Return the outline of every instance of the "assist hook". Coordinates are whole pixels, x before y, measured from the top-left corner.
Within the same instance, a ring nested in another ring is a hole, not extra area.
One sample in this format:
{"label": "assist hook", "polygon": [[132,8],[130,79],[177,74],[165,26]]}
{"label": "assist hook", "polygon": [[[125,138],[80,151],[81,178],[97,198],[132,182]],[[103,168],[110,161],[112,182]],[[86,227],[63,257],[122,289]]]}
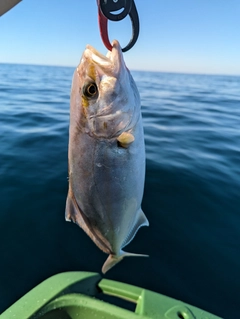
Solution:
{"label": "assist hook", "polygon": [[[108,20],[115,21],[119,21],[123,19],[129,14],[131,20],[132,26],[132,37],[127,45],[121,51],[125,52],[132,48],[136,42],[138,38],[139,32],[139,19],[137,11],[134,0],[97,0],[98,8],[98,18],[100,33],[102,40],[104,44],[108,50],[112,50],[112,46],[109,40],[108,33]],[[113,12],[121,10],[124,9],[119,13],[113,15]]]}

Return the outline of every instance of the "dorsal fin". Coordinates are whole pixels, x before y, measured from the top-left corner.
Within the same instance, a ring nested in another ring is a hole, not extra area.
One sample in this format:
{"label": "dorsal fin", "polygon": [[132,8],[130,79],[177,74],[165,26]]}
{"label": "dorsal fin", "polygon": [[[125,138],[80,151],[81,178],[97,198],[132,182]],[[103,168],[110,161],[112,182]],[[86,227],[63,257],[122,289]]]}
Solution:
{"label": "dorsal fin", "polygon": [[91,226],[88,219],[85,215],[81,210],[69,185],[69,190],[67,198],[65,216],[66,221],[72,221],[82,228],[98,247],[104,252],[110,255],[111,251],[110,245],[107,241],[97,230],[92,227]]}

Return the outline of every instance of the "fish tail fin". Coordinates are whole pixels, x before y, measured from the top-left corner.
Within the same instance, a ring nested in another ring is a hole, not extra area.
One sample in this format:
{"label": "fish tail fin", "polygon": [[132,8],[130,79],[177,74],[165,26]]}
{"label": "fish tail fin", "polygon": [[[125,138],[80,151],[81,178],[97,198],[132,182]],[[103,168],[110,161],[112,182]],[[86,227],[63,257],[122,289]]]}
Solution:
{"label": "fish tail fin", "polygon": [[124,251],[122,257],[149,257],[149,255],[144,254],[140,254],[125,252]]}
{"label": "fish tail fin", "polygon": [[131,253],[122,251],[121,250],[121,254],[118,256],[111,254],[109,255],[102,268],[102,273],[104,274],[110,269],[123,259],[125,257],[149,257],[148,255],[140,254]]}

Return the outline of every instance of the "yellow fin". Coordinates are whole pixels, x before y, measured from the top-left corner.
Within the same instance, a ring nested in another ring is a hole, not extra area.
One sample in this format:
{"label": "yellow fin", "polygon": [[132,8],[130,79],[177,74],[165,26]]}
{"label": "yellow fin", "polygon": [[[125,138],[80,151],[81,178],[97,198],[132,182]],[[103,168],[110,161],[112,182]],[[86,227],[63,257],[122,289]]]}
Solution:
{"label": "yellow fin", "polygon": [[120,136],[118,136],[117,141],[119,142],[120,146],[124,147],[125,148],[129,147],[130,144],[135,140],[134,136],[130,133],[126,132],[122,132]]}

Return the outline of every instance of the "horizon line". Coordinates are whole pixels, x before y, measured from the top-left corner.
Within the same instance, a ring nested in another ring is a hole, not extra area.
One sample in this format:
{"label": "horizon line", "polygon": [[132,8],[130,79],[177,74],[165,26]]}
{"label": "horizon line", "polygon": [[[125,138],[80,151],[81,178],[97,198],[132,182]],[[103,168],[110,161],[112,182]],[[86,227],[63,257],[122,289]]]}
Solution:
{"label": "horizon line", "polygon": [[[240,74],[225,73],[221,73],[201,72],[203,73],[198,72],[180,71],[168,71],[158,70],[140,69],[130,68],[130,71],[137,72],[147,72],[154,73],[173,74],[191,75],[210,76],[230,76],[239,77],[240,75]],[[78,67],[76,66],[64,65],[44,64],[31,63],[11,62],[0,62],[0,66],[1,64],[20,65],[30,66],[43,67],[49,67],[68,68],[72,68],[74,69]]]}

